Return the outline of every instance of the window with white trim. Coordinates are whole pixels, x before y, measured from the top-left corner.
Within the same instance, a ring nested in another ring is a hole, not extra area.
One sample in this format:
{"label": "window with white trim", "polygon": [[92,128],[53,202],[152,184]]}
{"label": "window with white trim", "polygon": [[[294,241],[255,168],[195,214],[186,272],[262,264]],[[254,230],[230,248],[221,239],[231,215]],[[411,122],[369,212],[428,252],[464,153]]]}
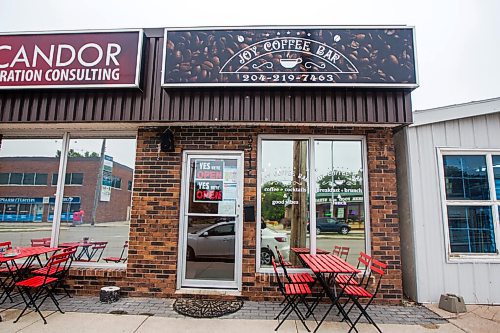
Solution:
{"label": "window with white trim", "polygon": [[363,137],[345,136],[330,137],[316,136],[270,136],[264,135],[259,138],[259,161],[258,170],[259,178],[258,193],[259,201],[258,208],[260,243],[257,252],[260,258],[259,267],[264,268],[270,267],[271,257],[276,257],[278,249],[286,260],[298,265],[299,261],[292,249],[296,247],[332,251],[336,245],[350,248],[348,260],[355,265],[359,252],[370,248],[367,244],[367,198],[365,169],[366,161],[366,149]]}
{"label": "window with white trim", "polygon": [[448,250],[452,256],[469,255],[498,255],[497,243],[498,245],[500,184],[500,153],[476,152],[451,152],[445,151],[442,156],[444,183],[443,193],[449,245]]}
{"label": "window with white trim", "polygon": [[[92,256],[92,247],[88,252],[82,251],[85,247],[79,246],[75,258],[75,265],[123,265],[123,260],[118,263],[111,261],[106,263],[103,259],[107,257],[120,257],[129,233],[130,219],[131,192],[112,191],[111,188],[121,188],[122,181],[132,182],[135,162],[135,145],[137,141],[133,138],[71,138],[67,135],[50,139],[15,139],[3,138],[0,150],[0,225],[2,229],[2,238],[11,241],[14,247],[37,244],[66,246],[94,241],[107,244],[102,252],[98,251]],[[42,185],[35,192],[26,186]],[[101,159],[97,151],[104,152],[106,158]],[[62,190],[57,190],[58,180],[62,183]],[[64,179],[57,177],[61,170],[64,175]],[[99,228],[90,228],[89,225],[99,225]],[[29,229],[21,225],[31,223]],[[61,166],[61,153],[65,158]],[[66,163],[66,171],[61,169]],[[19,232],[19,228],[23,228],[25,232]],[[56,210],[60,204],[61,212]],[[120,176],[113,175],[118,172]]]}

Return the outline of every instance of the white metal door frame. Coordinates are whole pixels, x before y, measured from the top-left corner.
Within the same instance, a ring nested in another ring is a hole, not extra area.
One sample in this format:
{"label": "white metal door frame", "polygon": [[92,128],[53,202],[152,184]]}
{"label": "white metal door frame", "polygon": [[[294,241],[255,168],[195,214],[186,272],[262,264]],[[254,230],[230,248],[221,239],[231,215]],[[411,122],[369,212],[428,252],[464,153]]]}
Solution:
{"label": "white metal door frame", "polygon": [[[177,289],[187,288],[230,289],[241,291],[242,279],[242,257],[243,235],[243,187],[244,181],[243,172],[244,152],[240,151],[183,151],[182,168],[181,193],[180,200],[179,233],[177,271]],[[187,234],[187,218],[190,216],[216,216],[227,217],[231,215],[205,214],[188,213],[190,168],[190,161],[197,158],[208,159],[236,159],[238,167],[237,196],[236,211],[234,216],[235,220],[235,246],[234,281],[224,281],[206,280],[186,279],[186,256]]]}

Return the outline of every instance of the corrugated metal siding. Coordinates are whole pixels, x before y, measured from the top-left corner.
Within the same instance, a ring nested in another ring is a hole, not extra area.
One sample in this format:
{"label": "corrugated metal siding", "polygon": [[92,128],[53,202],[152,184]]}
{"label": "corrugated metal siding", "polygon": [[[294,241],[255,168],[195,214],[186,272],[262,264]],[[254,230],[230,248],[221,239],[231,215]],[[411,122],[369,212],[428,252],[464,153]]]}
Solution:
{"label": "corrugated metal siding", "polygon": [[444,226],[440,193],[436,147],[447,147],[461,149],[500,149],[500,113],[490,115],[473,117],[415,127],[407,128],[409,151],[408,161],[411,186],[411,193],[413,229],[415,244],[416,275],[417,285],[418,302],[437,302],[442,293],[453,293],[463,296],[467,303],[490,303],[500,304],[500,261],[493,261],[489,260],[472,262],[447,263],[445,245]]}
{"label": "corrugated metal siding", "polygon": [[162,48],[164,38],[153,35],[145,38],[145,48],[142,72],[142,91],[138,89],[76,90],[48,90],[0,91],[0,121],[5,122],[96,122],[109,121],[114,122],[231,121],[246,122],[337,123],[345,122],[356,123],[406,124],[412,122],[410,90],[323,88],[245,88],[165,89],[161,88]]}

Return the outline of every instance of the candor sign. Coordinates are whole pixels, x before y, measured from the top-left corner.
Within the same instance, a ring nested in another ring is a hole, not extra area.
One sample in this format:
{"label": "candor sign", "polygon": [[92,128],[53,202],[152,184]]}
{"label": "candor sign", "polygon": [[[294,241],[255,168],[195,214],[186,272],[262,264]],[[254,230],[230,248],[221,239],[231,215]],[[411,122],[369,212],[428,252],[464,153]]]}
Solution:
{"label": "candor sign", "polygon": [[164,50],[165,56],[163,76],[163,86],[174,87],[194,85],[203,86],[216,84],[231,85],[319,85],[417,87],[413,27],[390,27],[362,28],[364,27],[312,29],[300,27],[288,28],[267,28],[236,30],[166,30]]}
{"label": "candor sign", "polygon": [[0,88],[75,88],[82,87],[138,87],[140,70],[143,33],[141,29],[133,31],[105,32],[10,35],[0,36]]}

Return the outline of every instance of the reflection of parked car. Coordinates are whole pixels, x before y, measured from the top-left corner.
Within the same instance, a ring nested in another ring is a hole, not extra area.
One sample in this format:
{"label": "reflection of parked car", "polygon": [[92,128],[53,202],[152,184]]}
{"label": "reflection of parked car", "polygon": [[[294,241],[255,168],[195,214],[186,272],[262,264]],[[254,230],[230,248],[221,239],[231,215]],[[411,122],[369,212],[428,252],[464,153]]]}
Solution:
{"label": "reflection of parked car", "polygon": [[[235,251],[235,239],[234,222],[221,222],[210,226],[204,225],[196,229],[189,231],[187,239],[187,260],[192,260],[203,257],[212,258],[217,258],[234,259]],[[275,249],[276,245],[282,254],[287,260],[289,255],[289,248],[288,237],[286,233],[280,233],[266,227],[264,222],[261,232],[261,265],[270,265],[272,256],[276,256]],[[271,247],[272,252],[268,251]]]}
{"label": "reflection of parked car", "polygon": [[[264,222],[261,228],[261,265],[271,265],[271,261],[273,256],[277,259],[277,255],[275,252],[275,247],[277,247],[280,252],[285,259],[288,260],[290,247],[288,240],[288,235],[285,233],[280,233],[266,227]],[[271,248],[272,252],[268,250]]]}
{"label": "reflection of parked car", "polygon": [[187,260],[193,260],[197,257],[227,258],[234,259],[235,251],[234,222],[221,222],[209,226],[205,226],[200,229],[188,232],[187,241],[188,244],[187,249]]}
{"label": "reflection of parked car", "polygon": [[[337,232],[344,235],[348,234],[351,229],[349,225],[344,222],[338,221],[337,219],[328,217],[324,217],[322,218],[317,218],[316,221],[316,234],[320,234],[322,232]],[[309,231],[309,222],[307,226],[307,231]]]}

